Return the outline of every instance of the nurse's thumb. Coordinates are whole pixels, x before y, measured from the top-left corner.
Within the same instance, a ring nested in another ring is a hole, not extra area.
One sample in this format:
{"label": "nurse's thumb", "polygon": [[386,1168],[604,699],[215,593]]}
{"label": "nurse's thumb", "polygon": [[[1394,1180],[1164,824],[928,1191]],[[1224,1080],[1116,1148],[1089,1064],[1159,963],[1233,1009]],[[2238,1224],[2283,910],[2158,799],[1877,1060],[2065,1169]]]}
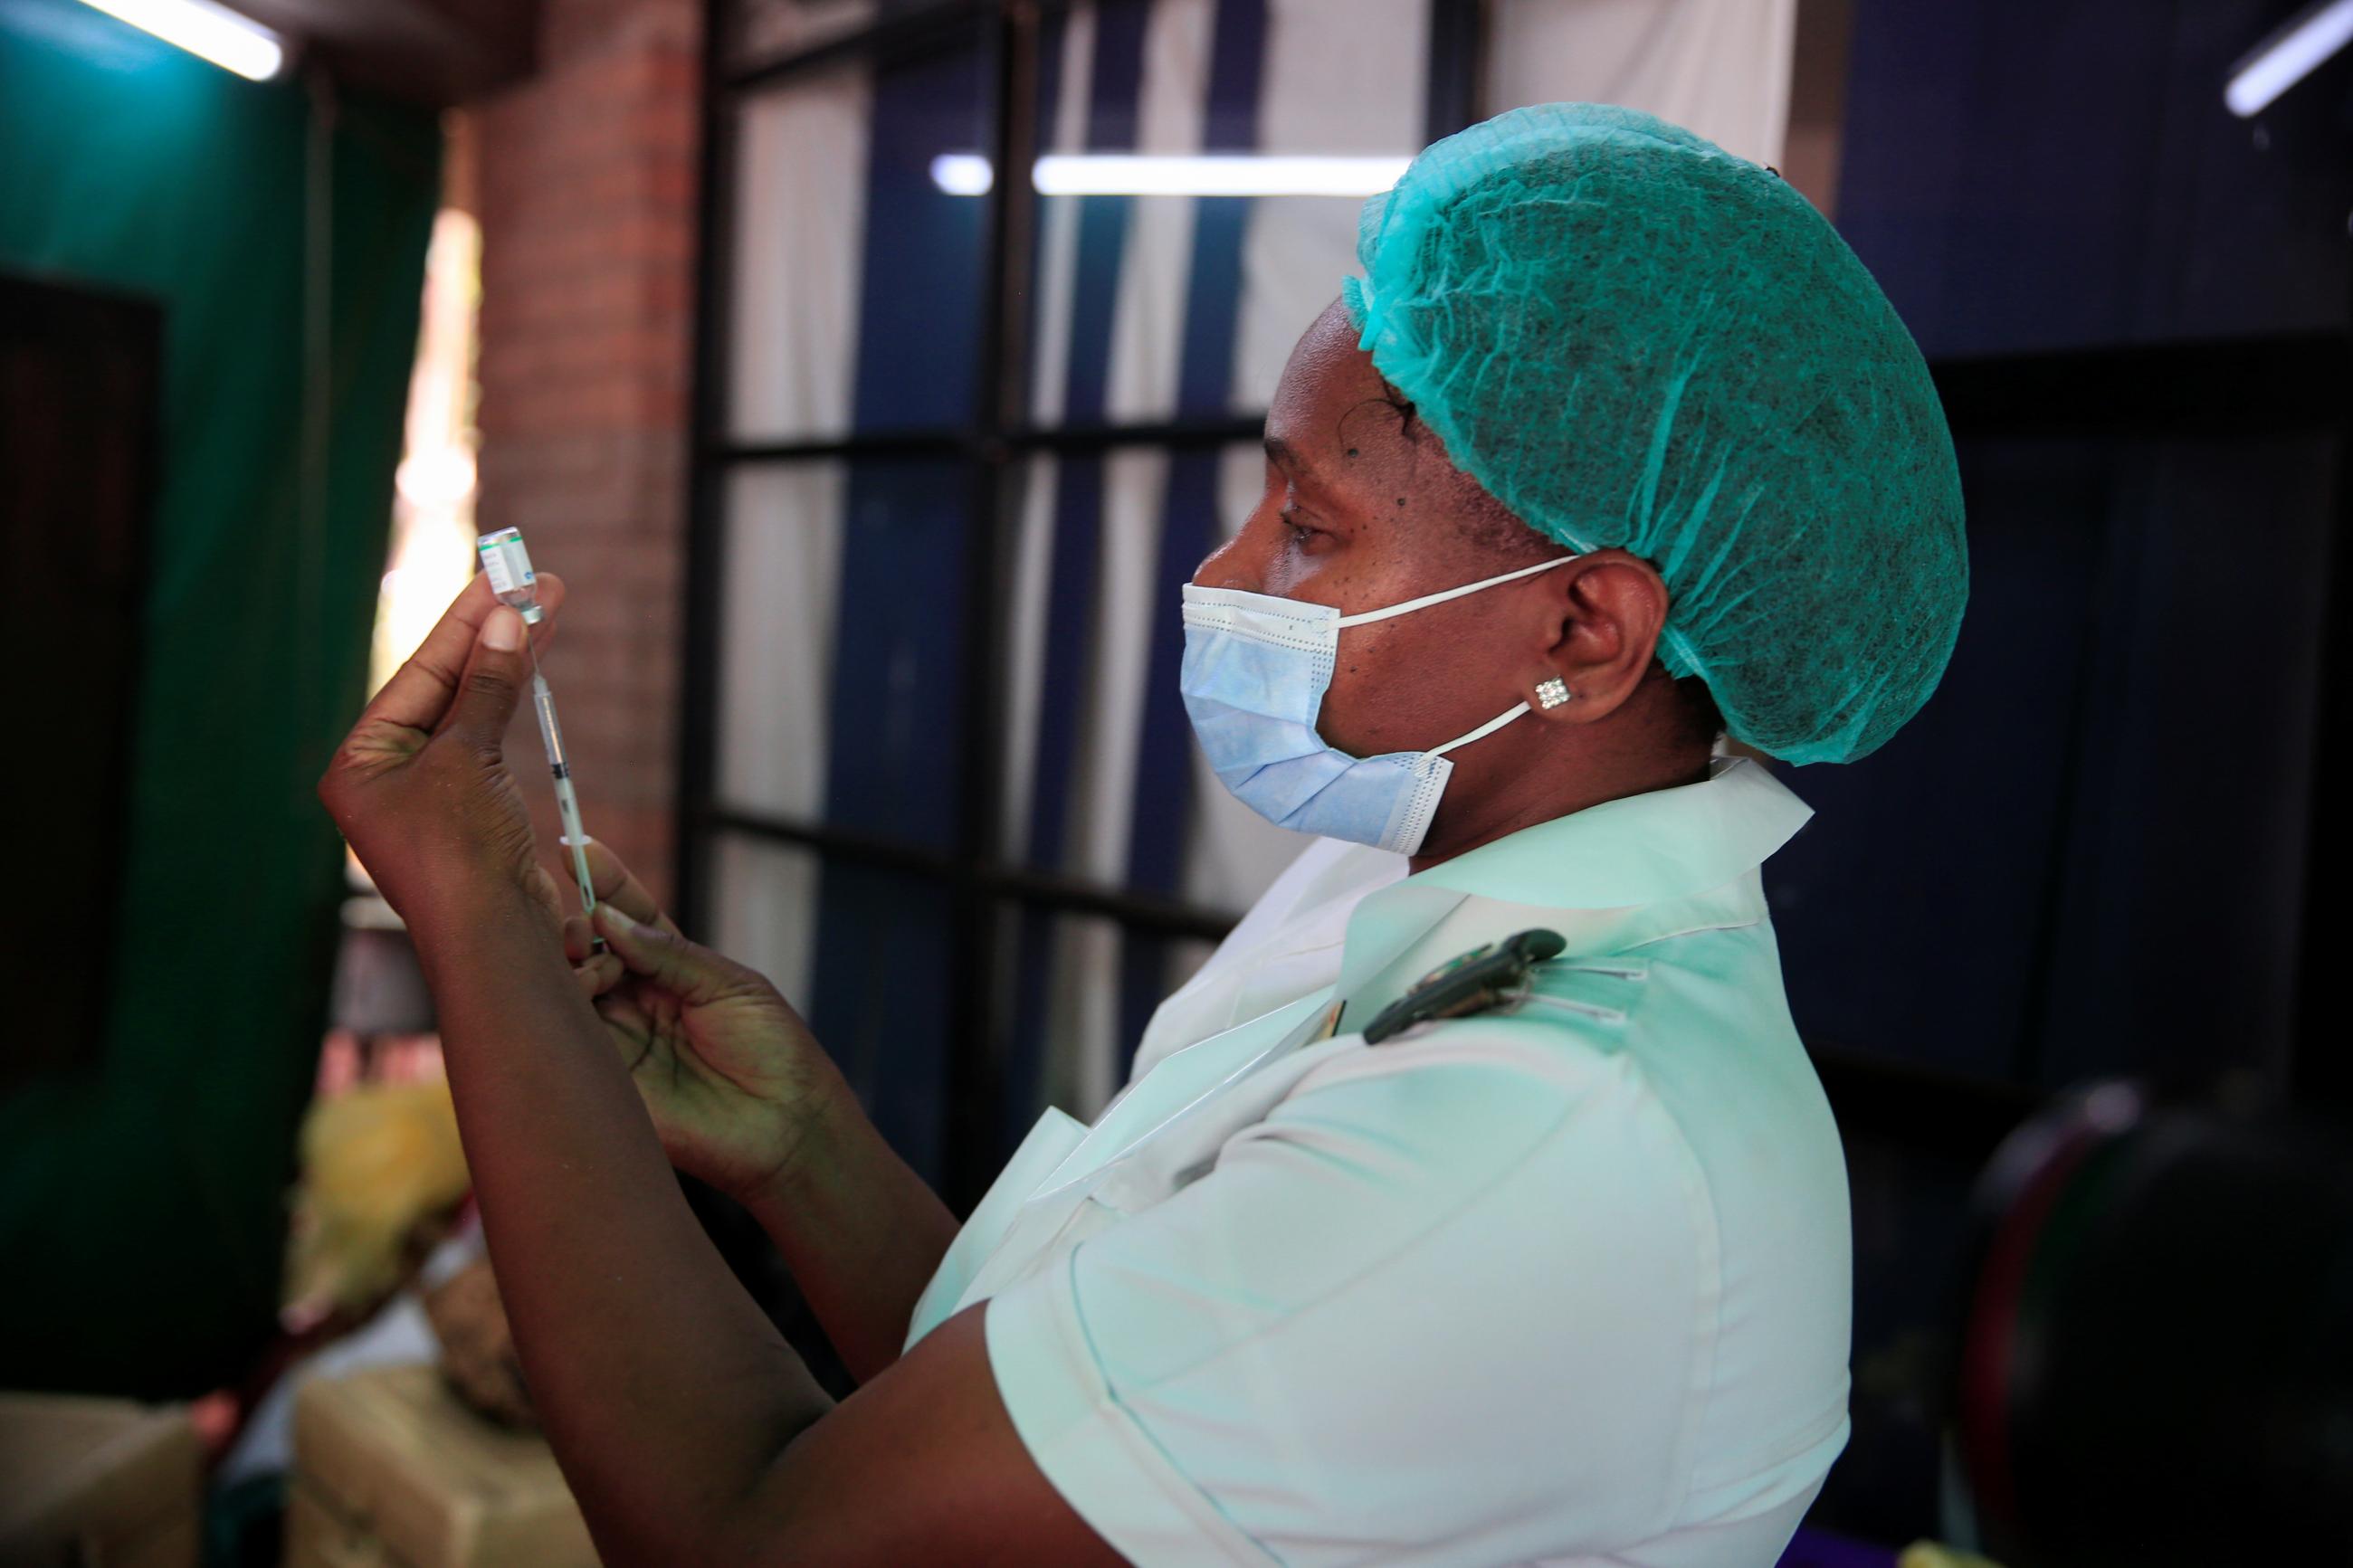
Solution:
{"label": "nurse's thumb", "polygon": [[442,725],[442,731],[458,737],[490,755],[497,754],[528,676],[528,656],[523,650],[527,629],[517,611],[499,605],[484,619]]}
{"label": "nurse's thumb", "polygon": [[741,988],[747,980],[756,982],[756,976],[711,950],[656,926],[635,921],[611,902],[598,903],[593,918],[596,928],[630,973],[650,980],[691,1005],[712,1002]]}

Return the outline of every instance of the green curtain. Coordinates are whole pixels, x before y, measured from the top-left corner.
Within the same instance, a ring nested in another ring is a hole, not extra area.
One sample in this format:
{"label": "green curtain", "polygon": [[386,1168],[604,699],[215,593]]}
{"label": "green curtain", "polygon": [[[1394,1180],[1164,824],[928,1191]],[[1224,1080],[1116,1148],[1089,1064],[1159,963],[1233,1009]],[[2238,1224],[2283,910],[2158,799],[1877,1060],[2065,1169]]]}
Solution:
{"label": "green curtain", "polygon": [[[238,1378],[273,1330],[293,1140],[317,1058],[343,888],[339,841],[312,795],[316,777],[361,698],[439,170],[439,128],[431,113],[343,94],[324,116],[301,81],[251,84],[68,0],[11,0],[0,8],[0,268],[147,296],[165,311],[161,443],[115,968],[107,1036],[90,1069],[34,1079],[0,1109],[0,1386],[183,1396]],[[306,378],[306,236],[330,254],[325,374]],[[323,468],[305,464],[304,413],[315,385],[327,430]],[[39,738],[10,735],[11,766],[37,766]],[[10,889],[16,918],[38,918],[39,889]],[[15,679],[70,679],[70,648],[54,670],[12,670]],[[306,194],[323,185],[327,216],[314,237]]]}

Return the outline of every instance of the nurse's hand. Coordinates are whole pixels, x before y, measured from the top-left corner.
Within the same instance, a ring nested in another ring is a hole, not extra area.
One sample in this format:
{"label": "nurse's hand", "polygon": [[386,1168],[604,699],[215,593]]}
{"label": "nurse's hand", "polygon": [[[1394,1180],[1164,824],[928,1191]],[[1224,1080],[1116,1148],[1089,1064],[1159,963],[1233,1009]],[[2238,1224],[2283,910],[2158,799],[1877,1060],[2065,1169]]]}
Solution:
{"label": "nurse's hand", "polygon": [[565,592],[559,578],[544,574],[538,579],[544,620],[527,629],[515,611],[497,605],[483,576],[471,580],[412,656],[367,705],[318,784],[321,799],[384,896],[403,916],[421,942],[461,925],[468,898],[489,885],[508,881],[523,887],[547,908],[551,938],[560,917],[550,881],[533,862],[532,827],[519,790],[502,758],[502,741],[530,669],[526,634],[544,647]]}
{"label": "nurse's hand", "polygon": [[566,942],[582,980],[645,1101],[673,1165],[743,1202],[788,1184],[818,1118],[850,1094],[847,1083],[793,1008],[764,976],[683,937],[612,852],[594,842],[588,847],[591,878],[599,896],[594,931],[606,939],[611,952],[589,958],[585,921],[566,921]]}

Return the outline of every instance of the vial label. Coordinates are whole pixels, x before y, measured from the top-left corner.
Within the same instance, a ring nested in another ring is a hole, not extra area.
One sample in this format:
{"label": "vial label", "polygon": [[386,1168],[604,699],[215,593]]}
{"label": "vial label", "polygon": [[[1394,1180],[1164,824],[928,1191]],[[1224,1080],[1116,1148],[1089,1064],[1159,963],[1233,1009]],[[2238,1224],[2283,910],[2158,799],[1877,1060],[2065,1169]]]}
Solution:
{"label": "vial label", "polygon": [[530,592],[536,580],[518,529],[510,528],[478,537],[478,549],[485,574],[490,577],[493,593],[502,599],[511,595]]}

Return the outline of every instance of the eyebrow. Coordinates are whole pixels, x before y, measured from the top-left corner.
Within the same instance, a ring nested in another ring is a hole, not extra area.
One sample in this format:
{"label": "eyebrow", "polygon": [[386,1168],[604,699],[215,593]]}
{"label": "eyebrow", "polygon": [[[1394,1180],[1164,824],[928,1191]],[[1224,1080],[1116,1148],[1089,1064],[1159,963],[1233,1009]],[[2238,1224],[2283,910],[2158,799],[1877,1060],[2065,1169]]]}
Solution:
{"label": "eyebrow", "polygon": [[1320,487],[1324,486],[1325,481],[1318,470],[1307,462],[1289,442],[1280,437],[1265,437],[1262,442],[1267,457],[1279,467]]}

